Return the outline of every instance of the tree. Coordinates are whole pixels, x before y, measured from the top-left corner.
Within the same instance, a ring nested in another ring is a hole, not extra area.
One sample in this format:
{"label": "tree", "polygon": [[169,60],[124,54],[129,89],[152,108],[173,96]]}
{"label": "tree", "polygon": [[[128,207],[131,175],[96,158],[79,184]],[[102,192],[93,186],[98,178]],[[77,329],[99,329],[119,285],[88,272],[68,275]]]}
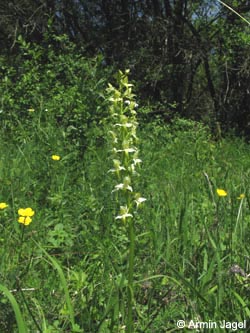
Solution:
{"label": "tree", "polygon": [[[170,108],[172,113],[186,117],[204,120],[213,126],[220,121],[225,129],[235,127],[240,131],[244,131],[248,122],[249,86],[249,26],[231,10],[221,4],[219,0],[108,0],[35,0],[17,0],[9,2],[3,2],[0,6],[0,40],[2,53],[19,53],[16,41],[20,33],[26,40],[40,42],[45,48],[56,40],[48,38],[52,33],[58,35],[65,34],[86,54],[91,56],[101,53],[104,58],[104,64],[119,69],[130,68],[132,77],[137,83],[138,94],[145,103],[151,102],[164,117]],[[231,0],[226,3],[241,15],[247,15],[250,8],[250,0]]]}

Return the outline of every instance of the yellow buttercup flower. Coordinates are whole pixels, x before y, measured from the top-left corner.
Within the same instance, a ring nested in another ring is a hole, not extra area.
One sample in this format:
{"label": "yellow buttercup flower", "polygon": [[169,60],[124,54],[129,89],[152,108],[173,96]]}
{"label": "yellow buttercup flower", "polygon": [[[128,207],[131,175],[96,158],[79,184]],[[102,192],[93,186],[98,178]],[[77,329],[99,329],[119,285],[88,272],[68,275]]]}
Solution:
{"label": "yellow buttercup flower", "polygon": [[28,217],[21,216],[18,218],[18,222],[25,225],[29,225],[32,221],[32,219],[31,218],[27,216]]}
{"label": "yellow buttercup flower", "polygon": [[240,194],[238,198],[236,198],[240,200],[245,198],[245,194]]}
{"label": "yellow buttercup flower", "polygon": [[29,108],[28,111],[30,112],[34,112],[35,111],[34,108]]}
{"label": "yellow buttercup flower", "polygon": [[51,156],[52,160],[57,161],[58,161],[62,158],[58,155],[53,155]]}
{"label": "yellow buttercup flower", "polygon": [[19,224],[20,223],[24,223],[25,219],[25,217],[24,216],[20,216],[18,219]]}
{"label": "yellow buttercup flower", "polygon": [[31,217],[36,213],[32,210],[33,209],[29,207],[27,208],[21,208],[18,210],[18,214],[20,215],[18,219],[18,222],[25,225],[25,226],[29,225],[32,221],[32,219]]}
{"label": "yellow buttercup flower", "polygon": [[0,209],[2,210],[8,207],[8,205],[6,203],[2,202],[0,204]]}
{"label": "yellow buttercup flower", "polygon": [[223,197],[227,196],[227,192],[225,190],[221,189],[217,189],[216,191],[218,195],[218,196]]}
{"label": "yellow buttercup flower", "polygon": [[24,208],[26,209],[21,208],[18,210],[18,214],[22,216],[28,216],[30,217],[34,215],[36,213],[31,209],[33,208]]}

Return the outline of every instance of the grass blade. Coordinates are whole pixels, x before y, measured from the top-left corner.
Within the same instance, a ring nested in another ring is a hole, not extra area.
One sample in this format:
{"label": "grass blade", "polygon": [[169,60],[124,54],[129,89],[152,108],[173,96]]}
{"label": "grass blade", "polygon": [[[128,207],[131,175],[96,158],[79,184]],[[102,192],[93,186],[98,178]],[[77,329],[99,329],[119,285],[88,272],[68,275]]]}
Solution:
{"label": "grass blade", "polygon": [[238,301],[243,307],[243,308],[246,313],[249,318],[250,316],[250,310],[246,303],[242,298],[236,291],[232,291],[234,295]]}
{"label": "grass blade", "polygon": [[69,292],[69,291],[65,277],[62,269],[56,260],[51,256],[50,256],[48,252],[37,243],[36,243],[38,246],[43,252],[49,260],[52,266],[57,270],[60,280],[62,286],[64,291],[65,299],[67,307],[69,314],[70,321],[72,326],[72,329],[75,329],[76,325],[75,326],[74,316],[74,312],[70,297]]}
{"label": "grass blade", "polygon": [[2,291],[9,300],[14,311],[16,320],[17,321],[18,329],[19,333],[27,333],[27,330],[26,325],[24,321],[18,304],[15,298],[9,290],[4,286],[0,284],[0,291]]}

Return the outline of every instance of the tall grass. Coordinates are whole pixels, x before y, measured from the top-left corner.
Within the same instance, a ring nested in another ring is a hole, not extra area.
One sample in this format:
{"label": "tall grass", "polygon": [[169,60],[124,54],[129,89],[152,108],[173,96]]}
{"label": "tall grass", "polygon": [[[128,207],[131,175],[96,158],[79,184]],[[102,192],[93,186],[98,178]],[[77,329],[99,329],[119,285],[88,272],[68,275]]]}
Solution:
{"label": "tall grass", "polygon": [[24,321],[19,307],[14,296],[12,294],[5,286],[1,285],[0,286],[0,290],[9,300],[13,309],[15,316],[17,322],[18,328],[19,333],[25,333],[27,332],[27,328]]}
{"label": "tall grass", "polygon": [[[137,136],[141,139],[135,144],[140,151],[141,167],[136,171],[141,175],[135,179],[135,186],[148,201],[143,208],[129,205],[140,197],[125,197],[118,201],[116,196],[114,176],[109,170],[113,169],[110,150],[107,117],[88,124],[85,135],[87,144],[84,148],[79,137],[83,127],[75,135],[71,133],[78,130],[76,120],[71,128],[69,113],[64,123],[53,109],[45,111],[44,104],[32,105],[35,111],[21,110],[26,115],[1,119],[0,142],[0,202],[8,204],[0,210],[1,245],[0,250],[1,299],[0,306],[0,332],[8,332],[37,331],[38,327],[46,333],[62,332],[113,333],[129,331],[152,333],[156,332],[177,331],[176,320],[216,320],[240,321],[248,318],[250,313],[248,280],[250,268],[248,243],[250,238],[249,157],[249,145],[237,138],[228,138],[215,142],[211,136],[208,128],[196,122],[177,119],[170,125],[155,121],[147,124],[140,121],[140,106],[137,111],[138,121]],[[119,206],[126,206],[136,221],[136,234],[124,233],[124,223],[116,216],[123,216],[119,211]],[[23,233],[17,215],[19,207],[32,207],[36,213]],[[131,183],[125,183],[122,176],[119,184],[133,187],[131,175]],[[217,189],[223,189],[228,195],[219,197]],[[100,103],[100,107],[107,108],[104,91],[105,100]],[[113,167],[122,167],[126,161],[121,161]],[[61,156],[58,160],[52,159],[52,155]],[[22,254],[18,251],[22,242]]]}

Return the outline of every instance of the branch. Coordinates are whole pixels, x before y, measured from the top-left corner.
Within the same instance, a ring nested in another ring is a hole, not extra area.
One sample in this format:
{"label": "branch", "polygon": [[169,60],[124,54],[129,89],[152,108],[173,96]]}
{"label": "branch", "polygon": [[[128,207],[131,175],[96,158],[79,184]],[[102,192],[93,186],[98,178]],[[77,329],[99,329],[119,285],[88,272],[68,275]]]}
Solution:
{"label": "branch", "polygon": [[[250,22],[242,16],[239,12],[235,10],[231,7],[222,1],[220,0],[218,0],[218,2],[225,6],[227,8],[239,17],[246,23],[249,25],[250,25]],[[246,7],[242,7],[241,10],[242,11],[247,12],[245,11],[249,11],[250,7],[250,6],[244,6]]]}

